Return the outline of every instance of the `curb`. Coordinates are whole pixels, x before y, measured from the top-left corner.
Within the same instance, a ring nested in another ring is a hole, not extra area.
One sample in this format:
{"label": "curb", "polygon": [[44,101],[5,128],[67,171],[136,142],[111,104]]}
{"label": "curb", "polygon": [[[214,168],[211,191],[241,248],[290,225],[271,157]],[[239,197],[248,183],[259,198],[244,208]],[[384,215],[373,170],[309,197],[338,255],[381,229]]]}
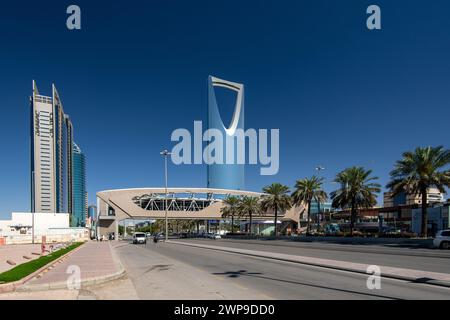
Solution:
{"label": "curb", "polygon": [[[106,275],[89,278],[81,281],[80,285],[80,289],[90,286],[97,285],[109,282],[120,278],[124,276],[126,272],[120,260],[115,253],[110,242],[109,245],[114,262],[118,268],[118,271],[114,273]],[[17,292],[29,292],[44,291],[60,289],[68,289],[66,280],[63,282],[56,282],[52,283],[40,284],[25,285],[21,286],[16,289]]]}
{"label": "curb", "polygon": [[83,243],[83,244],[74,249],[51,262],[25,277],[17,281],[3,284],[0,284],[0,293],[5,293],[15,291],[19,291],[18,289],[25,283],[31,279],[35,277],[41,273],[45,270],[53,266],[60,261],[64,259],[69,255],[75,252],[81,248],[86,242]]}
{"label": "curb", "polygon": [[[60,289],[67,289],[67,282],[57,282],[55,283],[39,284],[20,286],[22,287],[17,288],[16,292],[29,292],[44,291]],[[125,270],[121,269],[115,273],[104,276],[95,277],[86,279],[81,281],[81,285],[80,289],[90,286],[97,285],[112,281],[121,278],[125,274]]]}
{"label": "curb", "polygon": [[[256,253],[243,252],[237,248],[215,247],[202,245],[198,244],[187,243],[169,240],[168,243],[176,244],[212,250],[244,255],[287,262],[318,267],[330,269],[351,272],[360,274],[371,275],[363,270],[345,267],[340,267],[319,263],[299,261],[295,259],[286,258],[270,256],[270,254],[264,252]],[[381,277],[399,280],[408,281],[415,283],[420,283],[443,287],[450,288],[450,282],[446,281],[429,278],[419,278],[388,273],[383,273]]]}

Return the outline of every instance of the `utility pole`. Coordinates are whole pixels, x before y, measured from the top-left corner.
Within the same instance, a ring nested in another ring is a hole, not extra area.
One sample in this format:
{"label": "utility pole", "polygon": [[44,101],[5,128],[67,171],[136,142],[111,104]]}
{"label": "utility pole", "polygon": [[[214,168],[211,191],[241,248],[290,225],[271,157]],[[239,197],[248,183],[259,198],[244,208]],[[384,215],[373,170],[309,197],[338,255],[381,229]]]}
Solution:
{"label": "utility pole", "polygon": [[163,156],[164,156],[165,176],[165,240],[168,241],[168,209],[167,205],[168,187],[167,188],[168,182],[168,175],[167,160],[167,156],[172,154],[167,150],[163,150],[163,151],[159,153]]}
{"label": "utility pole", "polygon": [[35,231],[35,223],[34,218],[35,220],[35,214],[33,210],[32,215],[32,244],[36,243],[35,242],[34,238],[35,234],[34,235]]}

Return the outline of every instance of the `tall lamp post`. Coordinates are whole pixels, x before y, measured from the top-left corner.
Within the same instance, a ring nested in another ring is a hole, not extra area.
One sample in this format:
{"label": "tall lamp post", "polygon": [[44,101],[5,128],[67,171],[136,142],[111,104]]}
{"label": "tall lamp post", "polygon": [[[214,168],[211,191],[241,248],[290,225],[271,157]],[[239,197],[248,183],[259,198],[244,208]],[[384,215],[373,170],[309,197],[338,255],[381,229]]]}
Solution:
{"label": "tall lamp post", "polygon": [[32,244],[36,243],[35,242],[34,238],[35,230],[35,224],[34,222],[35,214],[33,209],[32,216]]}
{"label": "tall lamp post", "polygon": [[[319,231],[320,226],[321,210],[320,205],[320,201],[317,201],[318,208],[317,219],[317,231]],[[315,169],[318,173],[318,177],[320,177],[320,172],[325,169],[325,168],[320,165],[315,168]]]}
{"label": "tall lamp post", "polygon": [[163,156],[164,156],[165,176],[165,240],[168,241],[168,215],[167,200],[167,196],[168,190],[167,192],[168,178],[167,160],[167,156],[172,154],[167,150],[164,150],[159,153]]}

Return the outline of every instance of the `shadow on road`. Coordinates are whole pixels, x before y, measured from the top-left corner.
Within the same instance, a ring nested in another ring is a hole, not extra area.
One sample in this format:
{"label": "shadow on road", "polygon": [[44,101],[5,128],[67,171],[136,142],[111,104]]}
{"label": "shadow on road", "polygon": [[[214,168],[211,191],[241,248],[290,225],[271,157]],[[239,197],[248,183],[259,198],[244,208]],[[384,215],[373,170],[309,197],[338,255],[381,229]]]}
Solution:
{"label": "shadow on road", "polygon": [[258,272],[249,272],[246,270],[238,270],[236,271],[227,271],[219,273],[211,273],[214,275],[221,275],[226,276],[232,278],[238,278],[242,276],[258,278],[273,281],[293,284],[322,289],[335,291],[366,296],[375,297],[384,299],[397,300],[403,300],[396,297],[387,296],[385,295],[373,294],[362,292],[331,287],[318,285],[302,282],[289,280],[279,279],[273,277],[263,276],[263,274]]}

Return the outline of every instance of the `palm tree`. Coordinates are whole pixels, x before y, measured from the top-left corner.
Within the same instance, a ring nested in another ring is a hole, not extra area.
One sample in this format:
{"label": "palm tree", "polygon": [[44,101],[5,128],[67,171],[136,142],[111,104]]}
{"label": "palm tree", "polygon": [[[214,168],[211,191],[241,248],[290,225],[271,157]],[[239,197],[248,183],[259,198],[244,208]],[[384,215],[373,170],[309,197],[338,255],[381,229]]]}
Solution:
{"label": "palm tree", "polygon": [[313,201],[320,203],[325,202],[328,197],[326,192],[322,190],[323,180],[325,179],[314,176],[310,177],[312,178],[307,178],[301,179],[296,181],[295,190],[292,195],[293,203],[298,206],[303,205],[307,205],[308,209],[307,214],[307,235],[310,231],[310,221],[311,205]]}
{"label": "palm tree", "polygon": [[263,211],[274,210],[274,236],[277,237],[278,235],[277,221],[279,212],[283,212],[290,209],[292,207],[292,203],[291,199],[289,195],[289,188],[286,186],[279,183],[274,183],[262,189],[265,194],[261,197],[261,207]]}
{"label": "palm tree", "polygon": [[390,172],[391,180],[386,187],[390,189],[394,195],[404,192],[410,195],[421,195],[422,216],[421,229],[421,235],[427,238],[427,192],[430,187],[436,187],[442,194],[446,192],[445,187],[450,187],[450,170],[441,170],[446,166],[450,165],[450,150],[446,150],[441,146],[436,147],[417,147],[414,152],[404,152],[402,159],[397,161],[392,171]]}
{"label": "palm tree", "polygon": [[227,196],[223,201],[224,207],[221,208],[222,218],[227,218],[231,216],[231,233],[235,232],[234,231],[234,218],[238,213],[238,206],[240,202],[240,201],[239,197],[235,196]]}
{"label": "palm tree", "polygon": [[238,206],[238,210],[239,216],[244,217],[248,216],[249,218],[249,231],[251,235],[252,233],[252,218],[254,214],[259,214],[261,213],[261,209],[259,199],[259,197],[243,196],[240,200]]}
{"label": "palm tree", "polygon": [[350,208],[351,212],[350,230],[352,234],[353,231],[358,209],[372,207],[377,203],[375,194],[380,192],[381,188],[380,184],[372,182],[379,177],[371,177],[372,170],[367,170],[362,167],[355,167],[348,168],[337,174],[334,182],[340,184],[340,188],[330,194],[332,201],[332,207],[344,209]]}

